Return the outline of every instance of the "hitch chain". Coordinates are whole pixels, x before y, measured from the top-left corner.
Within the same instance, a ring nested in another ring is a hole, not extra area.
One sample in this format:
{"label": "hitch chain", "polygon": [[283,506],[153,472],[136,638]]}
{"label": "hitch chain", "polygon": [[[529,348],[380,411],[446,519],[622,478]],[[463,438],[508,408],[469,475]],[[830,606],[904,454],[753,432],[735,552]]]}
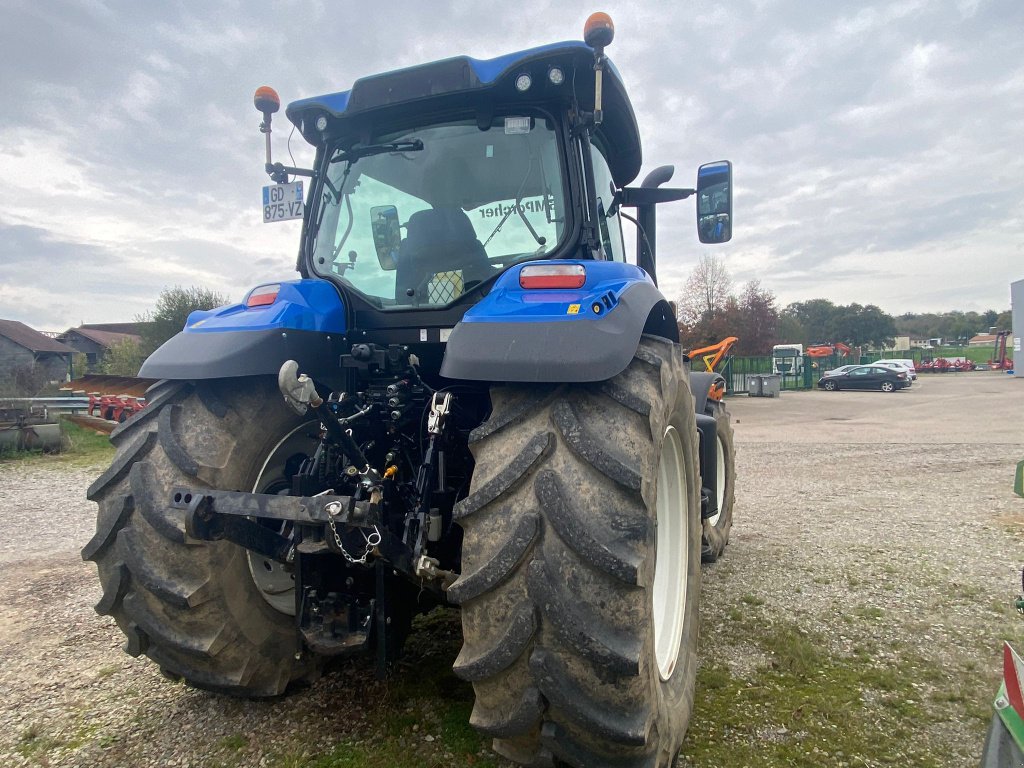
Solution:
{"label": "hitch chain", "polygon": [[381,535],[376,525],[373,526],[373,531],[369,536],[360,529],[360,532],[363,536],[366,542],[365,550],[360,558],[354,558],[345,548],[339,533],[333,520],[329,520],[328,524],[333,535],[335,543],[340,552],[349,563],[359,565],[365,565],[368,557],[380,543],[382,539]]}

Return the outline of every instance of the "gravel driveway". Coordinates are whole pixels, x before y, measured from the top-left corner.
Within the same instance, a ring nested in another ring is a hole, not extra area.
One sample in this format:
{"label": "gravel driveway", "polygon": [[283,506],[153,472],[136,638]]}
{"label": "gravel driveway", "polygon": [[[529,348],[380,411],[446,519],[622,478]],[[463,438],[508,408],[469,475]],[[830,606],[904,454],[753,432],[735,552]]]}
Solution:
{"label": "gravel driveway", "polygon": [[[731,401],[739,454],[736,522],[725,560],[705,570],[701,664],[713,664],[739,679],[756,676],[772,659],[744,633],[733,631],[739,611],[774,625],[796,626],[837,658],[853,658],[870,646],[872,664],[897,668],[911,656],[927,659],[941,673],[920,684],[921,699],[944,687],[944,675],[966,689],[962,697],[927,705],[930,725],[907,751],[905,764],[976,766],[985,725],[969,714],[992,699],[1002,637],[1024,646],[1024,622],[1011,611],[1024,555],[1024,501],[1012,495],[1012,468],[1024,455],[1024,381],[998,374],[978,373],[921,378],[910,391],[895,393],[785,393],[779,400],[736,398]],[[350,661],[306,691],[277,702],[234,701],[198,692],[163,679],[153,664],[120,651],[122,636],[111,620],[92,612],[100,593],[93,565],[82,563],[77,552],[92,534],[96,507],[84,499],[85,489],[101,468],[78,470],[56,462],[0,463],[0,520],[6,535],[0,543],[0,766],[300,765],[340,743],[372,747],[383,731],[359,713],[367,701],[403,710],[401,743],[431,749],[429,765],[506,765],[484,748],[457,763],[443,737],[443,719],[423,703],[401,695],[419,673],[411,665],[449,666],[459,645],[457,619],[444,616],[416,635],[401,685],[375,682],[370,664]],[[707,740],[726,738],[697,706],[687,754],[701,755]],[[810,764],[881,765],[872,754],[849,755],[820,753]],[[467,691],[444,674],[438,688],[463,702]],[[764,731],[766,743],[792,737],[792,728],[773,726]],[[687,756],[688,765],[742,764]]]}

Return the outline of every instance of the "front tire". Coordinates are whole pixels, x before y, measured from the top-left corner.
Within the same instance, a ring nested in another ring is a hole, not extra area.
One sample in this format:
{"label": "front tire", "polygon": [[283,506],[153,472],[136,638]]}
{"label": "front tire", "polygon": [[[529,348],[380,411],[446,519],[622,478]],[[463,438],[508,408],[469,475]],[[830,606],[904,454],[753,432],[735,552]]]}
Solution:
{"label": "front tire", "polygon": [[449,591],[449,598],[462,604],[464,646],[455,664],[455,674],[473,683],[477,698],[470,723],[493,739],[496,751],[522,764],[550,762],[588,768],[605,765],[669,766],[679,751],[693,706],[700,579],[700,521],[697,435],[688,378],[678,345],[644,336],[628,369],[607,382],[591,385],[493,387],[491,418],[473,433],[472,448],[476,462],[470,495],[457,506],[456,515],[465,530],[462,575]]}
{"label": "front tire", "polygon": [[837,391],[839,388],[835,381],[826,381],[823,386],[825,390],[830,391]]}
{"label": "front tire", "polygon": [[198,383],[162,382],[148,392],[148,407],[111,433],[118,450],[111,467],[92,484],[86,497],[99,503],[97,533],[82,551],[83,559],[96,561],[103,593],[96,612],[113,617],[126,636],[125,651],[135,656],[146,654],[167,674],[197,687],[237,695],[263,697],[281,694],[292,684],[311,680],[319,673],[320,659],[302,651],[293,617],[273,608],[254,580],[247,551],[229,542],[200,542],[185,537],[183,510],[168,507],[172,486],[251,490],[279,440],[301,422],[284,404],[273,381],[253,378]]}

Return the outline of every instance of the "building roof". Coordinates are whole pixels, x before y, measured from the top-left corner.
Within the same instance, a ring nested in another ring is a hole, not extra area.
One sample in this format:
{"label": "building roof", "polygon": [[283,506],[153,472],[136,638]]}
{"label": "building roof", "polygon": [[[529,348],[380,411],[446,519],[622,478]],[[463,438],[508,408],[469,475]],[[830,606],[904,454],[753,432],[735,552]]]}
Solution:
{"label": "building roof", "polygon": [[133,333],[117,332],[106,330],[100,330],[83,325],[77,328],[70,329],[60,336],[63,341],[71,334],[77,334],[85,338],[95,342],[108,349],[115,344],[127,340],[141,342],[141,337],[137,334]]}
{"label": "building roof", "polygon": [[121,323],[83,323],[77,329],[85,329],[110,332],[135,335],[140,335],[144,326],[149,325],[147,322],[125,322]]}
{"label": "building roof", "polygon": [[21,346],[35,353],[46,352],[65,354],[71,354],[75,351],[68,346],[37,331],[18,321],[0,319],[0,335]]}
{"label": "building roof", "polygon": [[986,345],[994,345],[996,338],[996,334],[977,334],[969,340],[968,345],[973,345],[977,346]]}

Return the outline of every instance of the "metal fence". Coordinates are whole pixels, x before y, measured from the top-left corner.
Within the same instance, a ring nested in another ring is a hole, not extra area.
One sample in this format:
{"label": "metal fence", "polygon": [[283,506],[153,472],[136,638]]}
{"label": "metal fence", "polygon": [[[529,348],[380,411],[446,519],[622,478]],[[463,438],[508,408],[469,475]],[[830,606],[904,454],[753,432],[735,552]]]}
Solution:
{"label": "metal fence", "polygon": [[62,396],[58,397],[10,398],[0,398],[0,409],[22,409],[26,411],[39,412],[45,416],[67,414],[75,414],[87,412],[89,408],[89,398],[85,396]]}
{"label": "metal fence", "polygon": [[[757,375],[779,373],[781,389],[785,391],[814,389],[823,372],[855,361],[837,356],[821,357],[813,357],[805,355],[794,364],[793,358],[789,358],[775,370],[772,356],[729,356],[718,370],[726,380],[728,394],[745,394],[749,391],[750,377]],[[694,359],[691,363],[691,370],[696,371],[706,370],[702,361]]]}

